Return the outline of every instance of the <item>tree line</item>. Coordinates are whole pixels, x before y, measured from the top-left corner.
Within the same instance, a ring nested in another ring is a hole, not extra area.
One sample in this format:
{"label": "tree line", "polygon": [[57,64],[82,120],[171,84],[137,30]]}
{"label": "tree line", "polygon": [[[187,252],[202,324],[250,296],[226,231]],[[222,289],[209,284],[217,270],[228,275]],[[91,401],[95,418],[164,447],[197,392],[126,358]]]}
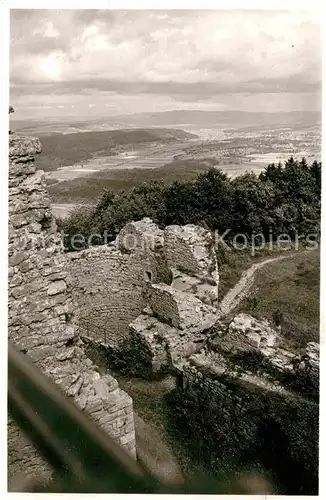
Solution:
{"label": "tree line", "polygon": [[[254,234],[263,234],[267,240],[271,235],[288,234],[292,239],[296,234],[305,235],[312,233],[319,234],[321,211],[321,162],[314,161],[309,165],[304,157],[300,162],[291,157],[283,163],[269,164],[258,176],[253,173],[246,173],[231,179],[219,169],[211,168],[197,176],[195,181],[176,181],[168,185],[158,181],[144,183],[129,190],[115,193],[105,188],[94,209],[76,209],[68,219],[59,221],[59,229],[65,233],[65,249],[76,250],[76,243],[72,249],[71,238],[78,233],[87,240],[90,235],[98,234],[92,241],[92,245],[107,242],[107,238],[112,241],[126,223],[149,217],[161,227],[172,224],[195,224],[203,226],[213,231],[218,230],[220,235],[228,230],[228,239],[239,233],[249,238]],[[79,250],[86,244],[80,243]]]}

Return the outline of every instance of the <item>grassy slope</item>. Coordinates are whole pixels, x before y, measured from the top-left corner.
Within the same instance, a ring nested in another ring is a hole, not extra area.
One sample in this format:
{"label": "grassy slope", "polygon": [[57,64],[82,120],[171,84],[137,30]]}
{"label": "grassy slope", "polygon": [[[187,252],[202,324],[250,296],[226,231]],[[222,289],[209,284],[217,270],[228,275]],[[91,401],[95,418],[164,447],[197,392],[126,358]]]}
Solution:
{"label": "grassy slope", "polygon": [[309,341],[319,342],[319,318],[320,254],[318,249],[305,254],[298,254],[288,259],[269,264],[257,271],[250,295],[240,303],[237,309],[234,313],[245,312],[261,318],[272,320],[273,313],[278,309],[284,314],[284,322],[282,326],[282,333],[291,345],[297,348],[304,346]]}
{"label": "grassy slope", "polygon": [[223,298],[230,289],[235,286],[240,279],[243,272],[250,268],[252,265],[269,258],[274,258],[280,255],[284,255],[286,251],[278,248],[275,244],[270,248],[268,244],[265,249],[255,249],[254,255],[251,255],[251,249],[224,251],[222,244],[220,248],[217,252],[217,257],[219,265],[219,302]]}
{"label": "grassy slope", "polygon": [[207,162],[203,161],[187,160],[183,161],[176,161],[158,168],[145,169],[105,170],[100,171],[94,175],[54,184],[48,186],[51,198],[56,203],[76,203],[89,202],[94,203],[100,195],[104,188],[108,188],[114,191],[127,190],[144,182],[149,182],[155,180],[159,180],[166,183],[170,183],[177,180],[182,181],[192,180],[196,178],[199,173],[207,170],[208,166]]}
{"label": "grassy slope", "polygon": [[[212,474],[206,464],[190,450],[189,443],[179,426],[175,418],[173,407],[167,402],[167,391],[159,381],[148,381],[135,378],[130,378],[115,371],[114,376],[118,379],[120,387],[124,390],[132,397],[135,410],[156,432],[165,445],[170,449],[175,457],[180,468],[186,480],[205,480],[212,478]],[[158,445],[158,454],[160,453],[159,442]]]}

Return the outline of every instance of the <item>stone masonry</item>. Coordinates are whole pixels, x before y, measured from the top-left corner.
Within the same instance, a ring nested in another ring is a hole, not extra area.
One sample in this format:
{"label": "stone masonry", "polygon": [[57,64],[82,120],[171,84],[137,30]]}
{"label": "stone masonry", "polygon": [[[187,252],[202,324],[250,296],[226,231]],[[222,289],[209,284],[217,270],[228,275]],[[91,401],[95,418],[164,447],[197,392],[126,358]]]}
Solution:
{"label": "stone masonry", "polygon": [[[69,396],[83,409],[88,412],[101,427],[121,445],[135,456],[135,439],[132,398],[120,389],[117,381],[110,375],[101,376],[89,359],[85,356],[78,333],[78,325],[76,321],[76,307],[72,295],[72,288],[67,261],[50,207],[50,203],[42,170],[37,172],[34,163],[34,156],[42,151],[39,139],[14,136],[10,136],[9,148],[9,283],[8,312],[9,338],[18,349],[27,355]],[[8,471],[10,479],[17,473],[23,472],[26,476],[41,475],[50,476],[51,472],[32,446],[8,417]],[[112,286],[107,279],[107,287]]]}
{"label": "stone masonry", "polygon": [[[68,254],[70,272],[74,283],[73,294],[79,308],[80,327],[82,334],[116,349],[128,338],[128,325],[142,313],[146,305],[150,304],[155,314],[169,319],[171,325],[193,331],[202,330],[213,323],[212,319],[217,303],[218,278],[217,265],[211,232],[193,225],[180,226],[169,226],[163,231],[147,217],[140,221],[129,223],[121,231],[114,242],[108,245],[89,248],[85,250]],[[195,317],[197,323],[191,324]]]}
{"label": "stone masonry", "polygon": [[[166,262],[172,273],[172,284],[147,282],[144,288],[143,296],[146,300],[146,306],[141,313],[129,326],[129,341],[136,351],[134,372],[139,370],[139,375],[159,376],[167,372],[173,373],[192,355],[201,350],[203,346],[207,341],[208,333],[216,323],[217,317],[217,299],[218,277],[216,257],[211,234],[202,228],[192,225],[180,226],[168,226],[164,232],[164,242],[163,246],[166,257]],[[142,359],[142,364],[147,366],[147,372],[144,371],[137,359]]]}

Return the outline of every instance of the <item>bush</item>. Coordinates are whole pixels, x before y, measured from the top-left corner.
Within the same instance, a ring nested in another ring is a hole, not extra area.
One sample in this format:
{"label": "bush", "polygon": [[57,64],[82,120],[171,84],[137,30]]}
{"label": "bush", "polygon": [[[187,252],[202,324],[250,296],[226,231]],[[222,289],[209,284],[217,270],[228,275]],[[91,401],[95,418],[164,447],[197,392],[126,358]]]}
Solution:
{"label": "bush", "polygon": [[318,404],[300,397],[290,397],[262,390],[249,390],[236,384],[230,386],[226,380],[213,381],[209,378],[200,378],[191,382],[184,390],[175,391],[170,397],[170,403],[178,422],[179,427],[192,452],[199,457],[217,474],[224,470],[231,470],[247,464],[260,463],[267,471],[271,472],[279,488],[279,494],[318,494]]}

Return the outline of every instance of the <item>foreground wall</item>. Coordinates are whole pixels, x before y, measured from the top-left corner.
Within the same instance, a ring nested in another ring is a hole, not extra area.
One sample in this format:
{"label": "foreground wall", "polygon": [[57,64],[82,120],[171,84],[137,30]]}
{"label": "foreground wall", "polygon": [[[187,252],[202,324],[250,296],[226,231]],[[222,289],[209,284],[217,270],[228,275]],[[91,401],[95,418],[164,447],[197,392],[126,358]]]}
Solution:
{"label": "foreground wall", "polygon": [[[86,410],[115,440],[135,455],[135,440],[132,399],[120,389],[116,380],[109,375],[101,376],[92,363],[84,354],[75,319],[76,310],[73,302],[71,281],[67,269],[67,262],[50,208],[50,202],[46,188],[43,172],[37,171],[34,165],[34,155],[41,152],[41,145],[36,138],[10,137],[9,160],[9,283],[8,312],[9,338],[19,350],[25,353],[71,397],[81,408]],[[10,479],[18,472],[27,475],[48,476],[52,473],[12,422],[9,416],[8,435],[8,470]],[[108,279],[107,286],[111,287]]]}

